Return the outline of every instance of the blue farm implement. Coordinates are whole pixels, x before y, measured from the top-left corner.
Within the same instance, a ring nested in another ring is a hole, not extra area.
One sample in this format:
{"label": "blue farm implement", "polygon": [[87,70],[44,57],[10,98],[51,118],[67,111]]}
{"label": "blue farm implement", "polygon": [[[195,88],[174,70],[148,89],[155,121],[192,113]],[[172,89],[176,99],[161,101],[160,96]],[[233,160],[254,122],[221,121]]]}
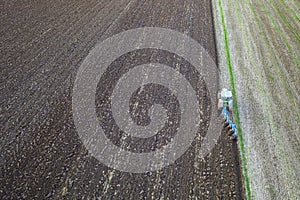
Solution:
{"label": "blue farm implement", "polygon": [[238,134],[237,125],[231,120],[230,116],[233,109],[233,101],[232,92],[226,89],[222,89],[222,91],[218,93],[218,99],[219,97],[218,104],[218,109],[221,110],[222,108],[222,114],[224,118],[224,126],[231,140],[236,140],[238,136]]}

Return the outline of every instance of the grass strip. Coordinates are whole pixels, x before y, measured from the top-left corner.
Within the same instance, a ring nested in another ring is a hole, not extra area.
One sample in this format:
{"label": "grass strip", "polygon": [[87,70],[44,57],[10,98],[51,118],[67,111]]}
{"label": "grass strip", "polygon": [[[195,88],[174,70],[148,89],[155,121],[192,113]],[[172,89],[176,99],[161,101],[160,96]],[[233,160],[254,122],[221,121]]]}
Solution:
{"label": "grass strip", "polygon": [[295,27],[292,27],[292,26],[289,21],[286,17],[285,15],[279,7],[279,5],[277,4],[278,3],[272,0],[271,3],[272,5],[276,10],[280,17],[288,28],[291,33],[293,34],[297,41],[298,42],[300,42],[300,37],[297,31],[295,31]]}
{"label": "grass strip", "polygon": [[[300,61],[295,52],[289,43],[285,35],[279,26],[278,21],[277,23],[271,12],[265,5],[265,4],[266,3],[261,0],[259,0],[262,6],[262,7],[266,13],[267,13],[270,18],[273,25],[274,25],[275,29],[282,39],[288,49],[289,52],[294,61],[296,66],[300,69]],[[251,4],[250,6],[252,6]]]}
{"label": "grass strip", "polygon": [[286,7],[296,20],[298,24],[299,22],[300,24],[300,19],[299,18],[295,13],[292,8],[287,5],[285,1],[286,0],[280,0],[282,4]]}
{"label": "grass strip", "polygon": [[[248,5],[256,24],[257,24],[259,30],[262,35],[262,38],[264,42],[266,47],[270,53],[272,58],[274,58],[276,69],[277,74],[278,74],[282,75],[286,73],[286,74],[288,73],[281,70],[283,69],[279,66],[282,66],[276,55],[274,48],[272,45],[270,45],[269,39],[265,30],[263,24],[259,18],[257,12],[256,14],[255,9],[249,1],[248,4]],[[277,81],[279,80],[283,83],[288,81],[289,77],[288,76],[282,77],[284,76],[279,76],[278,78],[277,76]],[[286,85],[284,85],[284,88],[286,92],[290,95],[292,93]],[[249,36],[246,31],[247,39]],[[288,71],[288,69],[285,70]],[[267,72],[266,74],[268,74]],[[247,40],[248,42],[248,39]],[[251,60],[250,61],[251,63]]]}
{"label": "grass strip", "polygon": [[240,123],[239,110],[237,100],[237,96],[235,86],[235,82],[231,60],[228,35],[227,29],[225,21],[225,14],[223,9],[222,0],[219,0],[219,5],[221,13],[222,21],[222,25],[224,34],[225,46],[227,61],[230,77],[233,95],[234,100],[234,111],[236,119],[236,123],[238,126],[240,145],[240,146],[242,154],[243,168],[247,193],[247,198],[250,200],[252,199],[251,191],[248,174],[247,165],[247,160],[245,154],[245,150],[243,137],[241,128]]}

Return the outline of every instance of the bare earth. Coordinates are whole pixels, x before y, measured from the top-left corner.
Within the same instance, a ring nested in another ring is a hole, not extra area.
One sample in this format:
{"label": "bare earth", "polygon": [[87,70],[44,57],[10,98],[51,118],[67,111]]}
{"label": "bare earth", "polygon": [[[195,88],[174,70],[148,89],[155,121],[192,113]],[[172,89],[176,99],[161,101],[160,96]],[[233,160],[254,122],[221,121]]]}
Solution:
{"label": "bare earth", "polygon": [[300,80],[300,1],[293,0],[285,1],[281,0],[275,1],[250,0],[244,1],[213,1],[216,28],[217,42],[220,58],[220,66],[222,73],[222,82],[224,86],[231,85],[225,48],[224,31],[222,24],[221,6],[222,7],[225,19],[225,25],[227,29],[229,48],[234,77],[242,131],[243,131],[245,163],[247,167],[247,176],[249,180],[248,196],[258,199],[298,199],[300,195]]}
{"label": "bare earth", "polygon": [[[195,85],[203,110],[202,125],[197,136],[188,151],[173,164],[158,171],[139,174],[132,174],[118,171],[107,167],[91,156],[81,142],[77,134],[72,116],[72,89],[77,70],[92,48],[99,42],[122,31],[134,28],[153,26],[169,28],[186,34],[199,42],[209,53],[213,59],[217,62],[211,1],[207,0],[201,1],[188,0],[156,1],[126,0],[119,1],[103,0],[48,0],[0,1],[0,32],[0,143],[0,199],[203,199],[245,199],[244,185],[240,168],[240,158],[237,143],[233,142],[223,133],[218,144],[209,156],[204,159],[199,158],[201,134],[206,132],[209,119],[210,100],[204,82],[193,70],[189,63],[177,56],[168,52],[150,49],[131,52],[119,58],[111,64],[110,69],[99,85],[96,104],[100,122],[108,132],[116,127],[111,117],[109,107],[109,95],[117,79],[126,69],[142,63],[160,62],[175,68],[185,69],[184,75],[192,77],[190,81]],[[164,88],[151,86],[132,98],[132,103],[138,102],[141,106],[148,107],[153,102],[143,101],[143,96],[149,96],[164,105],[177,120],[179,107],[169,94],[169,99],[163,99],[161,93],[168,93]],[[113,130],[113,134],[108,136],[115,145],[134,148],[142,144],[129,141],[122,141],[121,133]],[[169,141],[174,132],[167,131],[163,139],[146,141],[148,151]],[[183,44],[178,40],[178,48]],[[140,123],[147,118],[143,116]],[[106,119],[103,114],[108,113]]]}

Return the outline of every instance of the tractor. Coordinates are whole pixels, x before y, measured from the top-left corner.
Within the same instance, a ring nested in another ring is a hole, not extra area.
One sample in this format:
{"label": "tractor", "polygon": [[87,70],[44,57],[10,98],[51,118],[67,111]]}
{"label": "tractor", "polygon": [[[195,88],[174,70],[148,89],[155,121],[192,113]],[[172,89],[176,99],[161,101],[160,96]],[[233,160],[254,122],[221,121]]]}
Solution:
{"label": "tractor", "polygon": [[230,118],[231,114],[232,116],[233,106],[233,98],[232,93],[230,90],[223,88],[221,92],[218,93],[218,109],[221,110],[222,110],[222,114],[224,118],[224,128],[226,128],[226,130],[231,140],[237,140],[238,135],[238,131],[237,126]]}

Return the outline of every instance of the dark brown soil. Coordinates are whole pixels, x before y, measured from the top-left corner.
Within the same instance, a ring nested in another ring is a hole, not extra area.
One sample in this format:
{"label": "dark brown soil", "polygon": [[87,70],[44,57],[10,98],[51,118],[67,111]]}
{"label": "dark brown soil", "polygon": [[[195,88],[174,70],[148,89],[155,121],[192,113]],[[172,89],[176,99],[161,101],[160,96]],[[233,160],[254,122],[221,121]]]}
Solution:
{"label": "dark brown soil", "polygon": [[[187,1],[149,1],[127,0],[120,1],[96,0],[79,1],[75,0],[51,0],[47,1],[35,0],[18,1],[14,0],[0,3],[1,10],[0,61],[0,88],[1,92],[0,103],[0,199],[89,199],[93,198],[102,199],[245,199],[244,190],[237,144],[229,140],[224,131],[219,142],[210,155],[203,160],[197,155],[200,147],[200,141],[196,139],[186,153],[173,164],[159,171],[140,174],[132,174],[110,169],[89,155],[78,137],[72,117],[72,91],[77,69],[93,47],[100,41],[122,31],[134,28],[151,26],[169,28],[186,34],[198,41],[217,62],[217,57],[210,0],[198,1],[191,0]],[[185,61],[170,53],[148,49],[137,51],[114,62],[111,66],[134,63],[145,63],[153,61],[160,61],[171,66],[188,66]],[[204,122],[208,122],[210,101],[204,84],[198,90],[200,97],[199,101],[209,109],[202,111],[205,113]],[[163,88],[149,87],[147,91],[151,94],[165,92]],[[155,143],[149,142],[147,148],[160,147],[158,139]],[[204,123],[198,133],[207,131],[207,123]],[[111,73],[112,77],[105,80],[108,84],[114,81],[114,73]],[[121,139],[112,137],[111,139],[117,146]],[[96,105],[101,104],[101,92],[97,92],[99,100]],[[109,126],[113,126],[109,120],[104,122]]]}

